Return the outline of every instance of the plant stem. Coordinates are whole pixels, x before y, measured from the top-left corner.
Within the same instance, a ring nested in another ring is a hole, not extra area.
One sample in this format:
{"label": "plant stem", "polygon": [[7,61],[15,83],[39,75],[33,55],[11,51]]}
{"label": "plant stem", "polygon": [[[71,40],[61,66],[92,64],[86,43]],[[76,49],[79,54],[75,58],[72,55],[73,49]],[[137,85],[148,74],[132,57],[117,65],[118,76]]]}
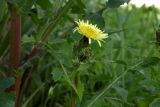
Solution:
{"label": "plant stem", "polygon": [[9,5],[10,10],[11,14],[11,18],[10,20],[11,20],[10,35],[10,65],[12,68],[13,69],[19,68],[18,67],[20,61],[20,57],[21,45],[20,46],[21,42],[20,44],[21,40],[21,15],[20,17],[17,13],[17,9],[12,5]]}
{"label": "plant stem", "polygon": [[74,95],[75,97],[74,92],[75,91],[71,90],[71,98],[70,103],[70,107],[75,107],[75,100]]}
{"label": "plant stem", "polygon": [[[75,107],[75,95],[74,90],[71,90],[71,100],[70,107]],[[78,73],[74,80],[74,84],[76,88],[80,80],[80,77]]]}
{"label": "plant stem", "polygon": [[[11,15],[11,20],[10,18],[11,23],[10,30],[10,63],[11,73],[15,72],[14,71],[14,70],[18,70],[19,62],[20,64],[21,50],[21,17],[22,16],[18,15],[16,7],[13,5],[9,4],[9,8]],[[15,107],[18,107],[19,106],[20,94],[21,77],[19,74],[16,78],[15,88],[16,96]]]}
{"label": "plant stem", "polygon": [[[41,38],[41,42],[44,42],[52,31],[56,28],[56,26],[60,21],[63,17],[62,17],[65,13],[69,11],[70,7],[72,7],[73,1],[71,0],[69,0],[64,7],[63,7],[58,11],[56,16],[55,17],[55,18],[52,23],[51,22],[42,36]],[[38,44],[34,47],[33,48],[29,54],[28,55],[26,59],[20,66],[21,66],[29,60],[32,59],[33,56],[37,53],[41,46],[41,44]]]}

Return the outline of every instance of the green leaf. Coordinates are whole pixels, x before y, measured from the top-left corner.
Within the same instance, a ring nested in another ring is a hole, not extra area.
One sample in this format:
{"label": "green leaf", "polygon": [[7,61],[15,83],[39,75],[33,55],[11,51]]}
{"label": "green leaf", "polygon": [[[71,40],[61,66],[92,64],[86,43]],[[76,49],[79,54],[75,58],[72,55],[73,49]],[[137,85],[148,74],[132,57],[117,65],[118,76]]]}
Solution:
{"label": "green leaf", "polygon": [[56,68],[55,68],[53,72],[52,70],[52,74],[51,72],[53,80],[56,81],[60,80],[63,75],[63,73],[60,69]]}
{"label": "green leaf", "polygon": [[10,93],[0,92],[0,107],[14,107],[15,99],[15,93]]}
{"label": "green leaf", "polygon": [[127,101],[128,91],[123,88],[116,86],[113,87],[116,91],[123,99],[123,100]]}
{"label": "green leaf", "polygon": [[37,26],[40,22],[40,20],[35,9],[33,9],[32,8],[31,13],[30,15],[32,20]]}
{"label": "green leaf", "polygon": [[82,0],[75,0],[79,6],[80,7],[84,9],[85,7],[84,2],[83,4]]}
{"label": "green leaf", "polygon": [[156,82],[152,80],[143,80],[139,82],[140,86],[144,88],[149,91],[153,91],[156,87],[157,82]]}
{"label": "green leaf", "polygon": [[24,45],[26,43],[32,43],[36,41],[34,39],[33,36],[30,36],[24,35],[22,39]]}
{"label": "green leaf", "polygon": [[142,65],[141,63],[142,67],[147,67],[155,65],[159,63],[160,62],[160,58],[156,57],[148,57],[144,59]]}
{"label": "green leaf", "polygon": [[7,87],[8,88],[15,83],[15,79],[12,77],[8,77],[4,78],[4,79],[0,81],[0,91],[4,91]]}
{"label": "green leaf", "polygon": [[44,0],[37,0],[37,2],[35,2],[45,10],[51,9],[52,5],[50,1],[49,0],[45,0],[45,3]]}
{"label": "green leaf", "polygon": [[113,62],[124,65],[126,66],[127,65],[125,61],[121,60],[116,60]]}
{"label": "green leaf", "polygon": [[28,14],[32,7],[36,1],[37,0],[25,0],[23,5],[21,7],[21,12],[24,14]]}
{"label": "green leaf", "polygon": [[0,58],[4,53],[7,48],[8,48],[9,44],[9,35],[6,35],[3,40],[0,46]]}
{"label": "green leaf", "polygon": [[2,19],[5,12],[6,6],[6,1],[5,0],[1,0],[0,3],[1,4],[0,9],[0,23]]}
{"label": "green leaf", "polygon": [[105,25],[105,22],[103,17],[102,14],[103,11],[98,11],[100,12],[92,13],[87,13],[86,17],[89,17],[89,21],[90,20],[92,24],[96,24],[98,28],[103,29]]}
{"label": "green leaf", "polygon": [[72,6],[71,12],[74,13],[80,14],[81,12],[83,15],[85,7],[85,6],[81,0],[76,0],[74,1],[75,3],[76,4]]}
{"label": "green leaf", "polygon": [[149,107],[160,107],[160,98],[158,98],[154,99],[150,104]]}
{"label": "green leaf", "polygon": [[63,64],[69,67],[73,66],[72,65],[72,63],[70,57],[70,56],[63,52],[54,52],[54,57],[55,55],[56,59],[60,60]]}
{"label": "green leaf", "polygon": [[7,25],[8,27],[9,14],[5,14],[4,16],[3,14],[3,17],[0,23],[0,39],[1,37],[0,42],[1,42],[3,37],[7,34],[8,31],[6,31]]}
{"label": "green leaf", "polygon": [[84,86],[80,81],[77,86],[77,89],[80,102],[81,102],[83,95],[84,90]]}
{"label": "green leaf", "polygon": [[108,0],[107,4],[106,2],[107,6],[107,7],[112,8],[116,8],[125,3],[127,3],[131,0]]}

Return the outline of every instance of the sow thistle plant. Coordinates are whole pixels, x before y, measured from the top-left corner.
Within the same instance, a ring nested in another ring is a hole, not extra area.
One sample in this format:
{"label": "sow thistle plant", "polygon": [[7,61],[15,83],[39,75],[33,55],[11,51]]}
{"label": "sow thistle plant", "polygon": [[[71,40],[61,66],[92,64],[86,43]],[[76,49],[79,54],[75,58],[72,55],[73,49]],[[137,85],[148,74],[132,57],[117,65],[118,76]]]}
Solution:
{"label": "sow thistle plant", "polygon": [[89,22],[88,20],[84,21],[85,20],[80,20],[78,21],[74,21],[76,22],[78,26],[74,29],[74,32],[78,31],[80,34],[88,38],[89,42],[90,45],[91,43],[91,39],[96,40],[98,43],[101,48],[101,41],[105,41],[103,39],[107,38],[108,36],[109,35],[97,27],[97,25],[94,25],[90,23]]}

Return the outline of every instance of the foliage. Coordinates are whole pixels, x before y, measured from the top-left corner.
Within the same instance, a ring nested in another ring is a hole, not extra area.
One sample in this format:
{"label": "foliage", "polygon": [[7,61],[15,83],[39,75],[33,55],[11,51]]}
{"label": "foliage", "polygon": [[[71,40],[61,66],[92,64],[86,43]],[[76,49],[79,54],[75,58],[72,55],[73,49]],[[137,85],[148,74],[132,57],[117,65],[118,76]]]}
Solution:
{"label": "foliage", "polygon": [[[113,106],[118,107],[124,106],[125,107],[159,107],[160,89],[159,83],[160,73],[159,74],[160,67],[159,46],[156,45],[156,27],[158,27],[160,11],[154,7],[145,7],[137,8],[131,4],[125,7],[119,6],[130,1],[128,0],[108,0],[107,2],[103,0],[23,0],[1,0],[0,13],[0,93],[0,107],[11,107],[13,105],[18,93],[12,92],[11,87],[17,82],[15,77],[22,76],[20,104],[23,107],[109,107]],[[21,56],[21,60],[16,70],[10,67],[10,32],[10,21],[11,17],[10,10],[10,6],[14,6],[18,11],[18,15],[22,16]],[[72,33],[77,24],[74,22],[80,19],[88,20],[109,34],[109,37],[102,43],[102,47],[99,47],[95,41],[90,45],[88,45],[88,40],[76,32]]]}

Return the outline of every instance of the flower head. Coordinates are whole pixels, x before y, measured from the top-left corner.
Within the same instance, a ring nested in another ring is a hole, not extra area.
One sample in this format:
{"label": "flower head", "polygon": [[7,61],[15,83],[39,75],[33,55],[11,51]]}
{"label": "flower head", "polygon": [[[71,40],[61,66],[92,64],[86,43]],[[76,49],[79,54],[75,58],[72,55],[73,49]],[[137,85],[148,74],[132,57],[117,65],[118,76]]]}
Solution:
{"label": "flower head", "polygon": [[77,23],[78,26],[74,29],[74,32],[77,31],[81,34],[85,36],[89,39],[89,44],[91,44],[91,39],[93,39],[97,41],[100,47],[101,47],[101,42],[99,41],[104,41],[102,40],[108,37],[107,35],[109,34],[105,33],[103,32],[105,31],[100,30],[97,26],[89,23],[88,20],[86,22],[82,20],[83,21],[80,20],[75,22]]}

